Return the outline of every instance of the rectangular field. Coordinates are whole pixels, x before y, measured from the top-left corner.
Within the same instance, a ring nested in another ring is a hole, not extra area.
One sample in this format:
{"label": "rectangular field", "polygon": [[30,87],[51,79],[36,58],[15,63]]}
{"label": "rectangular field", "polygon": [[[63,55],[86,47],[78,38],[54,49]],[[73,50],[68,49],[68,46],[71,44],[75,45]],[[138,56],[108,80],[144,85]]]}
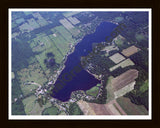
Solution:
{"label": "rectangular field", "polygon": [[129,98],[121,97],[117,99],[117,101],[119,104],[127,114],[128,115],[147,115],[148,113],[148,112],[144,106],[142,105],[137,105],[132,103]]}
{"label": "rectangular field", "polygon": [[124,68],[128,66],[134,65],[134,64],[133,60],[132,62],[129,58],[125,60],[114,66],[109,69],[111,71],[112,71],[118,68],[119,67]]}
{"label": "rectangular field", "polygon": [[116,101],[117,100],[113,100],[106,104],[100,104],[92,103],[88,103],[85,101],[80,100],[79,102],[78,100],[78,104],[82,111],[83,111],[84,115],[126,115],[125,111],[124,111]]}
{"label": "rectangular field", "polygon": [[75,11],[73,12],[66,12],[62,14],[66,17],[69,17],[79,13],[81,12]]}
{"label": "rectangular field", "polygon": [[117,53],[115,53],[115,54],[109,57],[113,62],[117,64],[118,63],[125,59],[121,54]]}
{"label": "rectangular field", "polygon": [[131,69],[125,72],[113,79],[111,83],[113,87],[114,91],[117,91],[122,88],[134,81],[138,76],[138,71],[135,69]]}
{"label": "rectangular field", "polygon": [[140,49],[133,45],[134,46],[131,46],[126,49],[124,49],[121,53],[127,57],[128,57],[138,52]]}

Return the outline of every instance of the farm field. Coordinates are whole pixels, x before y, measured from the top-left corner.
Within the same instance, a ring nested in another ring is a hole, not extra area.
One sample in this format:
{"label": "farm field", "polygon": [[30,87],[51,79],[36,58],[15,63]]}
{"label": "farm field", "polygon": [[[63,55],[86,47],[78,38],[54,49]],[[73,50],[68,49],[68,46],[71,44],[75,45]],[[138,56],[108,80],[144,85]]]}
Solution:
{"label": "farm field", "polygon": [[73,36],[77,36],[80,32],[80,30],[79,30],[71,24],[68,20],[64,18],[64,19],[59,20],[60,23],[70,32]]}
{"label": "farm field", "polygon": [[54,45],[58,48],[56,49],[60,49],[57,51],[61,51],[59,52],[63,55],[61,56],[65,56],[69,49],[69,42],[64,39],[60,34],[60,33],[57,32],[53,33],[57,36],[56,37],[53,35],[49,35],[49,38],[53,41]]}
{"label": "farm field", "polygon": [[114,95],[115,99],[122,96],[131,91],[134,89],[134,84],[135,86],[136,81],[134,81],[130,83],[124,87],[114,92]]}
{"label": "farm field", "polygon": [[48,22],[38,13],[32,13],[33,17],[35,17],[37,20],[38,18],[37,22],[40,26],[44,26],[48,24]]}
{"label": "farm field", "polygon": [[42,85],[46,82],[47,82],[47,79],[45,75],[44,75],[42,70],[41,69],[40,65],[37,63],[32,64],[34,65],[29,65],[28,68],[21,69],[21,70],[16,73],[19,75],[19,76],[21,84],[20,86],[24,96],[25,96],[31,93],[36,89],[38,88],[38,85],[32,84],[28,85],[24,84],[28,82],[34,81],[34,82],[39,84]]}
{"label": "farm field", "polygon": [[59,49],[55,44],[51,38],[49,37],[54,35],[52,35],[48,36],[42,33],[42,34],[37,35],[37,37],[32,40],[30,44],[30,48],[31,47],[33,52],[38,52],[40,53],[36,55],[36,57],[40,64],[44,71],[45,70],[47,69],[45,64],[44,63],[44,59],[46,59],[46,54],[50,52],[53,53],[56,63],[59,63],[59,65],[62,61],[64,56],[63,55]]}
{"label": "farm field", "polygon": [[43,110],[42,115],[58,115],[59,113],[59,111],[57,107],[55,106],[54,106],[44,109],[44,112]]}
{"label": "farm field", "polygon": [[129,70],[125,72],[113,79],[111,83],[113,87],[113,90],[116,91],[122,88],[135,80],[138,76],[138,71],[135,69],[129,69]]}
{"label": "farm field", "polygon": [[49,102],[44,105],[42,106],[44,107],[40,107],[39,103],[35,100],[37,100],[36,96],[32,95],[26,98],[22,101],[24,105],[25,111],[27,115],[41,115],[43,110],[46,108],[51,107],[52,104],[50,103]]}
{"label": "farm field", "polygon": [[92,108],[90,107],[88,103],[82,100],[79,100],[77,103],[82,111],[83,111],[84,115],[96,115],[96,114]]}
{"label": "farm field", "polygon": [[72,44],[73,44],[77,41],[76,40],[72,38],[72,34],[68,31],[67,30],[67,29],[62,26],[58,26],[53,29],[51,29],[53,32],[58,31],[59,33],[59,35],[60,33],[62,37],[67,41]]}
{"label": "farm field", "polygon": [[120,62],[125,59],[121,54],[117,53],[115,53],[115,54],[109,57],[112,61],[116,64]]}
{"label": "farm field", "polygon": [[106,104],[100,104],[92,103],[88,103],[84,101],[80,100],[82,101],[78,101],[78,104],[82,111],[83,111],[84,115],[126,115],[125,111],[124,111],[116,101],[117,100],[113,100]]}
{"label": "farm field", "polygon": [[114,78],[115,77],[112,76],[108,77],[107,86],[106,84],[107,96],[106,103],[107,103],[112,100],[114,100],[114,93],[113,88],[111,83]]}
{"label": "farm field", "polygon": [[109,69],[111,71],[112,71],[118,68],[119,67],[124,68],[128,66],[134,65],[134,62],[128,58],[128,59],[125,60],[114,66]]}
{"label": "farm field", "polygon": [[79,13],[81,12],[75,11],[73,12],[65,12],[62,14],[66,17],[69,17]]}
{"label": "farm field", "polygon": [[124,49],[121,53],[127,57],[128,57],[138,52],[140,49],[133,45],[134,46],[131,46],[126,49]]}
{"label": "farm field", "polygon": [[70,18],[66,18],[74,25],[75,25],[81,22],[76,18],[74,17],[68,17]]}
{"label": "farm field", "polygon": [[117,99],[117,101],[119,104],[127,114],[128,115],[147,115],[148,113],[144,106],[142,105],[137,105],[132,103],[129,98],[123,97],[121,97]]}

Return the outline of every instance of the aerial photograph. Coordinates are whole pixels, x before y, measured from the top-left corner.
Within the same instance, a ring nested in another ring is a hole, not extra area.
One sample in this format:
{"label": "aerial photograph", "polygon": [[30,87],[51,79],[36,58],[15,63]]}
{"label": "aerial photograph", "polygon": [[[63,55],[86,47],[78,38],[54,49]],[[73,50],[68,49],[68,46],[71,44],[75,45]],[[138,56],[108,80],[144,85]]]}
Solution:
{"label": "aerial photograph", "polygon": [[146,9],[138,10],[119,10],[77,9],[47,9],[9,9],[9,41],[9,56],[10,60],[9,73],[9,117],[15,118],[18,117],[38,118],[40,117],[53,119],[57,117],[70,118],[93,118],[91,117],[110,118],[114,117],[125,118],[132,117],[137,118],[138,116],[145,117],[150,115],[150,82],[150,59],[149,55],[150,51],[150,18],[149,20],[150,11]]}

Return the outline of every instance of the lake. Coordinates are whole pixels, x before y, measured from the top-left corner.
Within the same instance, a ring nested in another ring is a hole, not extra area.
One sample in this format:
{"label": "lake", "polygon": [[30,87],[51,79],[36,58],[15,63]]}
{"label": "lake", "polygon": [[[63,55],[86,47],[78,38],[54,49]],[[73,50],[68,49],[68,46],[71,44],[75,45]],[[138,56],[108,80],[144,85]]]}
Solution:
{"label": "lake", "polygon": [[55,88],[53,89],[53,93],[51,96],[55,98],[64,102],[69,100],[72,92],[78,90],[84,90],[84,91],[88,90],[94,86],[101,82],[100,81],[83,69],[80,65],[80,60],[82,56],[84,56],[88,55],[88,53],[92,51],[92,44],[95,43],[99,43],[105,41],[105,37],[110,35],[113,30],[117,25],[107,22],[103,22],[95,29],[97,30],[93,33],[85,36],[75,47],[75,51],[67,57],[67,61],[65,63],[65,67],[59,76],[55,84]]}

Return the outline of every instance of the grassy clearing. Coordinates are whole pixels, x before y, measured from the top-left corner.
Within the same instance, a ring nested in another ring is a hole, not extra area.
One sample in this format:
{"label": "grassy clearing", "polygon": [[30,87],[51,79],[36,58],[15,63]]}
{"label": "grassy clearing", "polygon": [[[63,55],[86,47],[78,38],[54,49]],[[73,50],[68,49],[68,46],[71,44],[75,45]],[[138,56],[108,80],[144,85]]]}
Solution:
{"label": "grassy clearing", "polygon": [[147,89],[148,91],[148,87],[149,85],[148,80],[146,80],[142,86],[141,85],[140,90],[142,93],[146,91]]}
{"label": "grassy clearing", "polygon": [[129,115],[146,115],[149,113],[147,111],[143,105],[137,105],[132,103],[129,98],[121,97],[117,99],[117,101],[124,111]]}
{"label": "grassy clearing", "polygon": [[92,87],[91,89],[86,91],[86,94],[89,95],[96,97],[97,96],[99,91],[99,87],[95,86],[96,87]]}

